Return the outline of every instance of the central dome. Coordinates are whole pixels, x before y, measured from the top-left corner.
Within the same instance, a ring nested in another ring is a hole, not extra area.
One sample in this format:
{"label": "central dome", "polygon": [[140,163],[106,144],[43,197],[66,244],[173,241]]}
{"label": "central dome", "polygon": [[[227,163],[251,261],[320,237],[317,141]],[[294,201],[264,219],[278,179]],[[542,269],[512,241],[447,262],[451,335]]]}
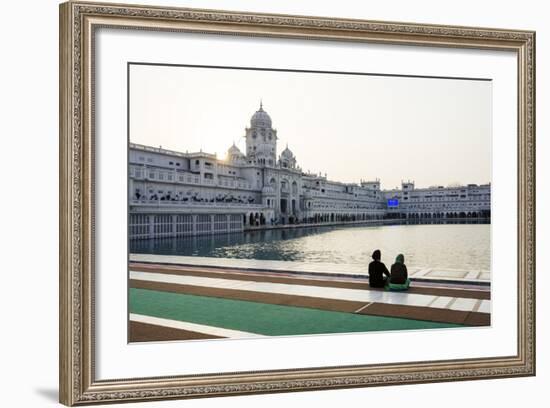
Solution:
{"label": "central dome", "polygon": [[251,119],[251,127],[270,128],[271,128],[272,124],[272,121],[269,115],[263,109],[263,105],[264,104],[260,103],[260,107],[258,111],[255,112]]}

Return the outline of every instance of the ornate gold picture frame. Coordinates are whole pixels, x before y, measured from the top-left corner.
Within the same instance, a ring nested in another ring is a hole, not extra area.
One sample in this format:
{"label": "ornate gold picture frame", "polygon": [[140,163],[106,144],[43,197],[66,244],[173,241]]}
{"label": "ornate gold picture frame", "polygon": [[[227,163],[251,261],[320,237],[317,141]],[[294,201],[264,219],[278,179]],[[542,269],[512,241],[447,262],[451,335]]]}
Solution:
{"label": "ornate gold picture frame", "polygon": [[[205,10],[77,2],[67,2],[60,6],[60,301],[60,402],[69,405],[279,392],[526,376],[535,375],[535,33],[530,31],[431,25]],[[404,45],[513,52],[517,60],[517,179],[508,181],[517,183],[517,283],[517,351],[514,355],[384,364],[365,364],[360,361],[353,365],[284,369],[260,371],[106,379],[96,377],[95,310],[96,288],[95,284],[96,246],[95,223],[96,162],[95,141],[95,62],[96,30],[107,27],[111,29],[185,33],[218,34],[242,37],[276,38],[390,45]]]}

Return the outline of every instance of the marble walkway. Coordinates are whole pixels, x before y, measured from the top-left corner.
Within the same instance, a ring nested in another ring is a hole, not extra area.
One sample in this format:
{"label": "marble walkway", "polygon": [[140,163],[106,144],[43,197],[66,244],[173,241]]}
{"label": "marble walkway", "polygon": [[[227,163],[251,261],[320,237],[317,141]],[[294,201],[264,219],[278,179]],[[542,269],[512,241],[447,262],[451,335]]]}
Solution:
{"label": "marble walkway", "polygon": [[[291,261],[283,261],[203,257],[143,254],[130,254],[130,261],[135,262],[197,266],[268,271],[332,276],[353,277],[359,277],[364,278],[366,274],[366,265],[338,263],[310,263]],[[486,286],[490,285],[490,271],[479,269],[451,269],[432,267],[408,267],[409,277],[414,281],[429,281],[472,284],[477,284]]]}

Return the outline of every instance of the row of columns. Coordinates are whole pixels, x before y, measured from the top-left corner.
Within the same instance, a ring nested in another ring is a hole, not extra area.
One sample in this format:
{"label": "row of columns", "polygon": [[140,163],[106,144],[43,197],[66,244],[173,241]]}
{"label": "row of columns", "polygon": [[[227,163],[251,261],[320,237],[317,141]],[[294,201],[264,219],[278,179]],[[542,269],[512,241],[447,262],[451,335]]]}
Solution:
{"label": "row of columns", "polygon": [[[197,227],[198,225],[198,218],[199,214],[191,214],[191,228],[190,233],[177,233],[177,217],[179,214],[149,214],[148,227],[148,237],[151,238],[170,237],[190,235],[197,235],[199,232]],[[223,230],[215,231],[215,216],[221,214],[208,214],[209,220],[209,228],[205,229],[201,229],[200,233],[213,233],[218,232],[241,231],[243,230],[243,223],[241,219],[241,227],[237,230],[231,229],[232,222],[231,221],[231,214],[225,214],[225,222],[226,228]],[[169,233],[155,233],[155,226],[162,225],[166,225],[166,223],[156,223],[155,220],[157,216],[162,217],[169,216],[170,220],[169,224],[171,228]],[[238,217],[241,217],[240,213]]]}

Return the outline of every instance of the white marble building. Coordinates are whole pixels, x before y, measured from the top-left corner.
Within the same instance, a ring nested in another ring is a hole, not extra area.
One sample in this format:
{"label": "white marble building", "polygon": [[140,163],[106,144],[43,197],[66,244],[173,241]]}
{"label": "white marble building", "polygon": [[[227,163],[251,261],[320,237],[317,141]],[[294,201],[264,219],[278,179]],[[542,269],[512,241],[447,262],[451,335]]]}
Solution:
{"label": "white marble building", "polygon": [[[225,159],[218,159],[215,155],[203,152],[185,153],[130,143],[129,154],[129,184],[130,238],[165,237],[241,231],[245,228],[303,223],[329,223],[360,222],[390,218],[428,218],[442,213],[452,217],[452,212],[481,215],[482,211],[490,210],[490,186],[476,186],[475,193],[472,186],[458,187],[442,195],[447,189],[414,189],[414,183],[403,183],[402,190],[380,191],[380,180],[346,183],[328,180],[326,176],[304,172],[298,165],[297,159],[287,146],[277,159],[277,133],[269,116],[261,104],[250,120],[250,127],[245,128],[246,152],[241,152],[234,143],[229,149]],[[476,205],[469,206],[475,194]],[[485,203],[478,207],[477,201]],[[465,193],[468,199],[462,199]]]}
{"label": "white marble building", "polygon": [[441,218],[490,218],[491,212],[491,184],[482,185],[470,184],[463,186],[434,186],[427,188],[415,188],[414,182],[408,181],[401,183],[401,189],[383,191],[388,205],[386,218],[424,219]]}

